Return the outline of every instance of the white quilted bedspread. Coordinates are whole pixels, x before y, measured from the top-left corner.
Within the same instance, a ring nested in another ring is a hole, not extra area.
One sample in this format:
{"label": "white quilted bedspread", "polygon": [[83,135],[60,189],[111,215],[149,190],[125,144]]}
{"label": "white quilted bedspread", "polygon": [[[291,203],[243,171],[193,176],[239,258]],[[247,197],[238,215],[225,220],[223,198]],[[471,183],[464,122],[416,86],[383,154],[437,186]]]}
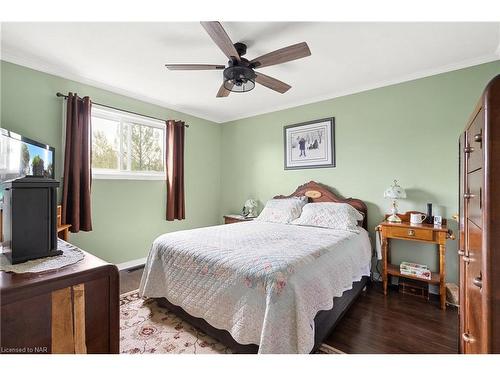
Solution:
{"label": "white quilted bedspread", "polygon": [[216,328],[227,330],[238,343],[259,345],[259,353],[310,353],[314,344],[314,317],[321,310],[330,310],[333,305],[333,299],[352,287],[352,283],[370,272],[371,248],[367,232],[362,229],[357,233],[322,228],[260,222],[249,222],[209,227],[165,234],[155,240],[150,251],[140,286],[141,295],[149,297],[164,297],[193,316],[202,318]]}

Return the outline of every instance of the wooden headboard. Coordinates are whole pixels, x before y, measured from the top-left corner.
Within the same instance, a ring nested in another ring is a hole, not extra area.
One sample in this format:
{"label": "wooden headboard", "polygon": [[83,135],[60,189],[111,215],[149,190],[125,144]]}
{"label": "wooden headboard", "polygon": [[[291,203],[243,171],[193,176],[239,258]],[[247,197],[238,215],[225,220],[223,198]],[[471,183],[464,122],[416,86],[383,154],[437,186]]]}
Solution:
{"label": "wooden headboard", "polygon": [[333,192],[326,186],[313,181],[311,181],[300,186],[291,194],[287,196],[281,195],[273,197],[276,199],[288,198],[298,196],[307,196],[310,203],[325,202],[348,203],[363,214],[364,218],[361,224],[363,228],[367,230],[367,206],[362,200],[351,198],[344,199]]}

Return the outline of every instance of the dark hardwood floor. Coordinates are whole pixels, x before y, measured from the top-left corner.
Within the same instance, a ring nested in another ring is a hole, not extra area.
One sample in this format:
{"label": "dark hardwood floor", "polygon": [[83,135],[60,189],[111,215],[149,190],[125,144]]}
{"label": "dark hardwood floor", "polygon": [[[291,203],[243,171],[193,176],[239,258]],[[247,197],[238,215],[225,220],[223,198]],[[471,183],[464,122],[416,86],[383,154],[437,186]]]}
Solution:
{"label": "dark hardwood floor", "polygon": [[[452,307],[443,312],[439,307],[439,302],[437,298],[432,298],[430,302],[414,297],[401,295],[397,290],[390,290],[388,297],[384,296],[380,283],[371,283],[361,295],[341,320],[325,342],[330,345],[346,353],[355,354],[392,354],[399,353],[414,354],[421,353],[440,354],[445,353],[456,354],[458,350],[458,314],[457,309]],[[120,292],[124,293],[138,288],[143,269],[139,269],[131,272],[125,271],[120,271]]]}
{"label": "dark hardwood floor", "polygon": [[130,272],[125,270],[119,272],[120,280],[120,294],[122,294],[138,289],[139,287],[143,271],[143,267]]}
{"label": "dark hardwood floor", "polygon": [[391,354],[402,353],[411,354],[424,353],[435,354],[439,353],[458,354],[458,312],[456,307],[448,307],[446,311],[440,310],[437,295],[428,302],[420,298],[401,294],[396,290],[389,290],[388,296],[384,297],[381,283],[372,283],[360,296],[348,311],[325,342],[330,345],[346,353],[359,354]]}

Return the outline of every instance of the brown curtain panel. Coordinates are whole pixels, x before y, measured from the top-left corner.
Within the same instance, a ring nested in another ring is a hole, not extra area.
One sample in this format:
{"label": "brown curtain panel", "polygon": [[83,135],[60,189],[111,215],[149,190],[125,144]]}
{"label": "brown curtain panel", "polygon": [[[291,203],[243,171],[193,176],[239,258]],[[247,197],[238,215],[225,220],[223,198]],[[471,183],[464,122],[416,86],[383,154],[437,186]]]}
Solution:
{"label": "brown curtain panel", "polygon": [[91,101],[89,97],[80,98],[75,94],[69,93],[67,99],[65,150],[64,159],[64,173],[62,207],[62,220],[64,223],[71,224],[70,231],[74,233],[81,231],[92,231],[91,214],[91,165],[90,161],[91,155],[90,136],[91,138]]}
{"label": "brown curtain panel", "polygon": [[184,122],[180,121],[168,120],[166,123],[166,171],[167,195],[166,220],[171,221],[176,219],[180,220],[185,219],[184,175],[184,135],[185,129]]}

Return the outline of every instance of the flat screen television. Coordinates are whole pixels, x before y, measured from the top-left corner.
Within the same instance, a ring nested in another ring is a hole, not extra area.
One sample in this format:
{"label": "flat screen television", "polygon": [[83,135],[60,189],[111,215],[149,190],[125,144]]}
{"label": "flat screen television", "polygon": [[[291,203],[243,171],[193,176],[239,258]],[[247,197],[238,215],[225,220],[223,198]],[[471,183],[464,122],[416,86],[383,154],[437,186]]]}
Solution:
{"label": "flat screen television", "polygon": [[0,182],[26,176],[39,176],[43,177],[54,178],[55,174],[54,168],[55,156],[55,151],[54,147],[38,142],[0,127]]}

